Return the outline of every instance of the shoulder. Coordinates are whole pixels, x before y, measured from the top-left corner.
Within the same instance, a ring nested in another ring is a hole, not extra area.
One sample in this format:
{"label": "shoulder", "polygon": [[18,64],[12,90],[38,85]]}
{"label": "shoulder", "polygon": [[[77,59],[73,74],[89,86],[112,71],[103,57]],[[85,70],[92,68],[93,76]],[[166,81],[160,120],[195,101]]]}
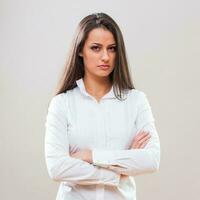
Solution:
{"label": "shoulder", "polygon": [[66,96],[69,94],[67,92],[63,92],[63,93],[58,94],[52,97],[51,102],[58,103],[60,103],[66,100]]}
{"label": "shoulder", "polygon": [[145,92],[137,89],[131,89],[129,93],[130,99],[130,100],[133,104],[134,101],[134,104],[138,107],[150,107],[150,104],[147,96]]}
{"label": "shoulder", "polygon": [[134,99],[135,100],[139,101],[146,98],[146,94],[142,91],[137,89],[132,89],[130,90],[129,91],[129,95],[132,100]]}
{"label": "shoulder", "polygon": [[67,100],[68,92],[65,92],[58,94],[52,97],[49,103],[49,110],[55,110],[62,109],[64,110],[66,108],[67,104]]}

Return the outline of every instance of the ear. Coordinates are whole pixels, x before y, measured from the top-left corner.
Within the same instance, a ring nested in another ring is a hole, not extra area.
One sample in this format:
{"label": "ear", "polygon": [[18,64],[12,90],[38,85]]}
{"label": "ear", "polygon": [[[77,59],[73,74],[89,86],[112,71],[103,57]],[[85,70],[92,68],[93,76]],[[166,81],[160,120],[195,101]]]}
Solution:
{"label": "ear", "polygon": [[79,56],[82,57],[83,57],[83,56],[82,52],[79,52]]}

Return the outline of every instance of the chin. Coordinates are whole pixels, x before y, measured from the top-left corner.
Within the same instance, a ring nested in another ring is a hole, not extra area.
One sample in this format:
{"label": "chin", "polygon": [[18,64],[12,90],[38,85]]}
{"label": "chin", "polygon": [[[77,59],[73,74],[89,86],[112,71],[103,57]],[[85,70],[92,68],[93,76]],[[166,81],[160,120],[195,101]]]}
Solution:
{"label": "chin", "polygon": [[96,76],[101,77],[109,77],[111,73],[103,73],[99,74],[96,74]]}

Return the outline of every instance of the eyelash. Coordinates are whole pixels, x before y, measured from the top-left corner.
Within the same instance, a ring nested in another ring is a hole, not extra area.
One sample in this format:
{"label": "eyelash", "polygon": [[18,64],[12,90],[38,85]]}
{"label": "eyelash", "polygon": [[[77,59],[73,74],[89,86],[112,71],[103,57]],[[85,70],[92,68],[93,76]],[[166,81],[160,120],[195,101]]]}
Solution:
{"label": "eyelash", "polygon": [[[92,46],[91,49],[95,51],[97,51],[101,48],[98,46]],[[114,47],[109,47],[110,50],[111,48],[113,53],[114,52],[116,51],[116,47],[112,46]]]}

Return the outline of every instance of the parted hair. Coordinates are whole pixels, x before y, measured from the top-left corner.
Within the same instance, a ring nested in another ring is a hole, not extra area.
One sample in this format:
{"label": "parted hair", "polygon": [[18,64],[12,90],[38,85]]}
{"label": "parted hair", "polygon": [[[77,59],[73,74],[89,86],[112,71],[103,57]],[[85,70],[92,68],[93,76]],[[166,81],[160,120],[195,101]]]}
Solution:
{"label": "parted hair", "polygon": [[113,86],[114,94],[119,100],[123,100],[122,96],[124,91],[135,88],[131,79],[126,53],[126,51],[124,43],[123,36],[119,27],[115,21],[108,15],[104,13],[95,13],[89,15],[85,17],[79,22],[74,38],[72,42],[71,48],[62,74],[55,95],[62,93],[77,87],[76,80],[83,78],[85,73],[84,68],[83,58],[79,54],[82,50],[90,32],[92,30],[96,28],[102,28],[111,32],[112,33],[116,43],[116,52],[115,65],[113,71],[109,75],[109,77]]}

